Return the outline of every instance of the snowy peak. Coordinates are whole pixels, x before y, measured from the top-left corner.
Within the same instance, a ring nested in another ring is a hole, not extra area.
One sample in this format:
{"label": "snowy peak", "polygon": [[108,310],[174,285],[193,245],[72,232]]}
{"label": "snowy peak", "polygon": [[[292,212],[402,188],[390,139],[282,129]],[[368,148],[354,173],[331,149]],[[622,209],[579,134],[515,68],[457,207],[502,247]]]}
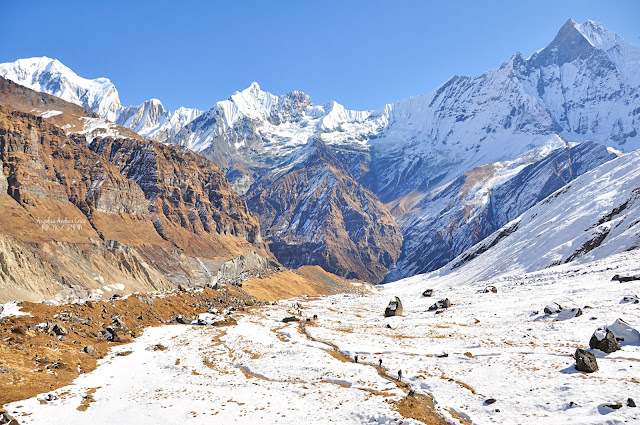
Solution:
{"label": "snowy peak", "polygon": [[554,64],[560,66],[566,63],[572,62],[579,58],[583,58],[591,54],[594,49],[593,44],[579,31],[578,25],[570,18],[560,29],[557,35],[547,47],[532,57],[535,64],[539,66],[548,66]]}
{"label": "snowy peak", "polygon": [[91,110],[114,122],[118,110],[122,108],[117,90],[108,78],[86,79],[79,76],[70,69],[57,60],[46,57],[33,57],[35,58],[20,59],[12,63],[0,64],[0,75],[16,83],[41,92],[51,94],[62,99],[79,105]]}
{"label": "snowy peak", "polygon": [[[79,76],[56,59],[45,57],[34,57],[36,58],[21,59],[11,63],[0,64],[0,76],[33,90],[49,94],[91,110],[106,119],[128,128],[145,137],[157,140],[163,140],[175,134],[185,125],[200,115],[201,111],[189,108],[180,108],[174,113],[166,110],[159,99],[151,99],[138,106],[123,107],[120,102],[118,93],[115,87],[108,78],[85,79]],[[259,92],[259,86],[255,85]]]}

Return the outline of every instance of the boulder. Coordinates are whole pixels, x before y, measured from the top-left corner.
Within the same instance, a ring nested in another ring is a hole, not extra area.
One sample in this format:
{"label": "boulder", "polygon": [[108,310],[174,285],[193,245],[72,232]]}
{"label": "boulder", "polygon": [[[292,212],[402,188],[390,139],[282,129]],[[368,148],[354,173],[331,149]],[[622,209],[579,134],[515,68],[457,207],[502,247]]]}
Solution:
{"label": "boulder", "polygon": [[110,327],[105,328],[104,333],[105,337],[108,341],[115,342],[130,342],[132,338],[131,339],[131,334],[128,330],[118,327],[112,326],[108,326]]}
{"label": "boulder", "polygon": [[635,402],[632,398],[628,398],[627,403],[626,403],[628,407],[632,407],[633,408],[637,407]]}
{"label": "boulder", "polygon": [[431,311],[440,309],[444,309],[448,308],[452,305],[449,299],[445,298],[446,299],[442,299],[430,306],[428,310]]}
{"label": "boulder", "polygon": [[496,286],[491,285],[487,286],[479,292],[484,293],[497,293],[497,288],[495,287]]}
{"label": "boulder", "polygon": [[433,289],[426,289],[422,294],[423,297],[432,297],[433,295]]}
{"label": "boulder", "polygon": [[95,356],[97,353],[97,351],[94,346],[90,345],[87,345],[83,350],[84,352],[92,356]]}
{"label": "boulder", "polygon": [[558,314],[555,320],[559,321],[571,319],[575,317],[582,316],[583,312],[581,308],[576,307],[574,308],[562,308]]}
{"label": "boulder", "polygon": [[182,324],[189,324],[193,322],[194,320],[194,318],[190,316],[186,316],[178,315],[175,319],[176,322]]}
{"label": "boulder", "polygon": [[385,310],[385,317],[389,317],[402,315],[403,311],[401,300],[396,296],[394,300],[390,301],[386,309]]}
{"label": "boulder", "polygon": [[621,302],[622,303],[627,303],[638,304],[640,303],[640,299],[635,295],[631,295],[629,296],[624,296]]}
{"label": "boulder", "polygon": [[290,316],[283,319],[282,322],[287,323],[297,321],[299,321],[300,320],[296,317],[294,316]]}
{"label": "boulder", "polygon": [[612,281],[625,282],[640,280],[640,276],[634,275],[636,276],[622,276],[618,274],[617,274],[613,276]]}
{"label": "boulder", "polygon": [[125,322],[121,316],[117,315],[112,317],[112,324],[116,327],[124,330],[128,330],[128,328]]}
{"label": "boulder", "polygon": [[597,362],[595,356],[591,353],[585,350],[578,348],[575,353],[574,357],[576,362],[575,367],[576,370],[588,373],[592,373],[598,370]]}
{"label": "boulder", "polygon": [[597,349],[606,353],[611,353],[621,349],[620,345],[616,339],[614,334],[608,329],[603,330],[599,329],[594,332],[589,342],[589,346],[593,349]]}
{"label": "boulder", "polygon": [[614,335],[617,341],[618,341],[624,345],[632,344],[636,344],[640,343],[640,332],[629,325],[628,323],[621,319],[617,319],[612,325],[606,327],[606,329],[610,330]]}
{"label": "boulder", "polygon": [[5,411],[0,410],[0,425],[18,425],[18,422],[10,415]]}
{"label": "boulder", "polygon": [[563,308],[560,304],[556,303],[552,303],[554,304],[547,305],[544,309],[544,313],[549,314],[556,314],[560,312]]}
{"label": "boulder", "polygon": [[59,336],[68,335],[68,330],[63,326],[59,324],[54,324],[50,327],[50,331],[54,334]]}

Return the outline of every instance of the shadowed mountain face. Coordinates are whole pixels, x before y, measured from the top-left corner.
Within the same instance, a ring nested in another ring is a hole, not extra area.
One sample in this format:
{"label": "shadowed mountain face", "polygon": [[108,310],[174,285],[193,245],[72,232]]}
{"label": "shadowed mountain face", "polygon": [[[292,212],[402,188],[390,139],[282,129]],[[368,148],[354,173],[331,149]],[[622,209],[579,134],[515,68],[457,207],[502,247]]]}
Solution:
{"label": "shadowed mountain face", "polygon": [[326,146],[318,144],[317,148],[301,162],[293,165],[285,172],[271,174],[262,179],[260,184],[253,187],[248,196],[249,207],[258,214],[271,250],[282,263],[292,267],[308,264],[317,264],[347,278],[357,278],[379,283],[398,259],[402,242],[402,235],[394,219],[374,194],[360,185],[355,180]]}

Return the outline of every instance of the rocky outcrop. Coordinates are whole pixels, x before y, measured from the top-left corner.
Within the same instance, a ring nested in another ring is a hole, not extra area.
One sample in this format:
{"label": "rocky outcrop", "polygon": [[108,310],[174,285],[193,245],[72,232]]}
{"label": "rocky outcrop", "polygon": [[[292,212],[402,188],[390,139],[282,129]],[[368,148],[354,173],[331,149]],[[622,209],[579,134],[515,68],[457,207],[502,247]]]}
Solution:
{"label": "rocky outcrop", "polygon": [[[89,149],[84,138],[71,136],[42,118],[0,106],[0,161],[2,169],[0,205],[0,301],[19,299],[69,299],[120,292],[166,290],[176,285],[203,286],[211,283],[212,275],[240,277],[221,267],[228,261],[239,257],[246,270],[257,265],[258,261],[245,261],[244,258],[262,258],[267,265],[270,255],[261,240],[257,220],[249,213],[245,203],[231,190],[219,169],[201,157],[177,147],[165,147],[146,141],[104,139],[98,152]],[[128,155],[113,146],[129,147]]]}
{"label": "rocky outcrop", "polygon": [[349,278],[355,278],[377,283],[382,280],[390,267],[394,265],[400,254],[402,236],[394,219],[373,193],[358,184],[325,146],[319,143],[316,149],[306,160],[291,166],[286,172],[270,174],[248,193],[248,205],[258,214],[265,239],[280,262],[292,268],[307,264],[316,264],[333,273]]}
{"label": "rocky outcrop", "polygon": [[575,361],[575,366],[576,370],[581,371],[587,373],[592,373],[598,371],[599,368],[596,359],[595,355],[585,350],[581,349],[577,349],[574,355]]}

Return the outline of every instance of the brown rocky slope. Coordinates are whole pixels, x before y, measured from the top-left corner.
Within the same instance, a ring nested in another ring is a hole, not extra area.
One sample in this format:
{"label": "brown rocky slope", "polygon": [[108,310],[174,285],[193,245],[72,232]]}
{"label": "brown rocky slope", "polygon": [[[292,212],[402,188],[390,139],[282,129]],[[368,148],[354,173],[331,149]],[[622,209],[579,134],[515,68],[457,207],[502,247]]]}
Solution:
{"label": "brown rocky slope", "polygon": [[393,217],[373,193],[359,184],[341,164],[330,150],[318,141],[315,151],[299,163],[291,166],[285,172],[268,175],[247,194],[248,206],[258,215],[265,239],[280,262],[290,267],[298,267],[305,264],[316,264],[331,272],[344,277],[361,279],[373,283],[380,282],[399,257],[402,244],[402,235]]}
{"label": "brown rocky slope", "polygon": [[[205,285],[223,278],[235,279],[244,271],[270,267],[270,254],[260,239],[258,224],[242,200],[229,189],[226,180],[217,167],[196,155],[178,148],[140,140],[121,140],[105,139],[92,145],[96,152],[89,149],[84,138],[70,135],[41,117],[18,111],[12,105],[11,96],[3,96],[0,107],[0,230],[0,301],[16,299],[38,300],[42,299],[83,297],[112,291],[165,290],[178,284]],[[128,147],[128,152],[117,154],[115,145]]]}

